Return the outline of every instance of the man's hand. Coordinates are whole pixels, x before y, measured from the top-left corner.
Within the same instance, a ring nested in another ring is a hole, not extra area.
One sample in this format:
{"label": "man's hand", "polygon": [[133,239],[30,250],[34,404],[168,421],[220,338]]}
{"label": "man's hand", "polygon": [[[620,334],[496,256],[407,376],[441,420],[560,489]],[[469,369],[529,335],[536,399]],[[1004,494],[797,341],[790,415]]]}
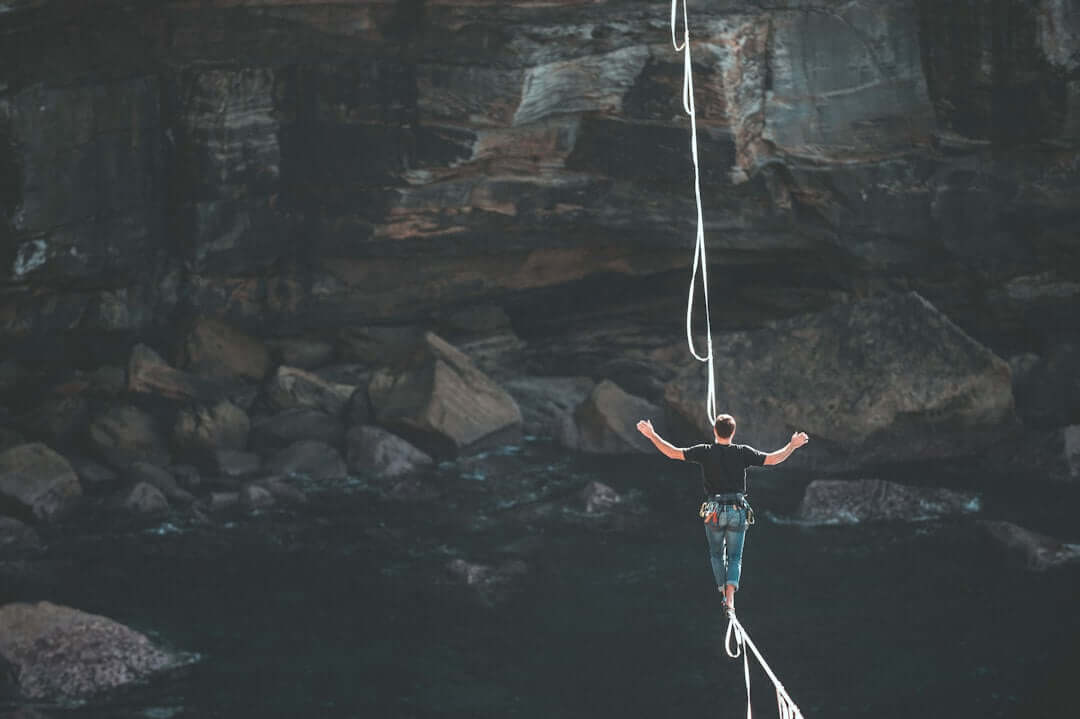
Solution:
{"label": "man's hand", "polygon": [[809,440],[808,435],[804,432],[797,432],[792,435],[790,442],[792,449],[797,449],[805,445]]}
{"label": "man's hand", "polygon": [[639,432],[649,439],[653,438],[656,434],[652,424],[650,420],[641,420],[636,425]]}

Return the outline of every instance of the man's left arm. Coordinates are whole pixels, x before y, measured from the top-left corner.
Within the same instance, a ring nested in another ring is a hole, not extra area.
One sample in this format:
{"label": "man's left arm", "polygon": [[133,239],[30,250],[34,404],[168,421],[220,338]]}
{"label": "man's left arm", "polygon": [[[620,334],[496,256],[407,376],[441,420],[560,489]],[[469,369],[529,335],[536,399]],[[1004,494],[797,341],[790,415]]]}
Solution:
{"label": "man's left arm", "polygon": [[784,447],[773,452],[767,453],[763,464],[766,466],[773,466],[783,462],[797,449],[805,445],[810,440],[805,432],[796,432],[792,436],[788,444]]}

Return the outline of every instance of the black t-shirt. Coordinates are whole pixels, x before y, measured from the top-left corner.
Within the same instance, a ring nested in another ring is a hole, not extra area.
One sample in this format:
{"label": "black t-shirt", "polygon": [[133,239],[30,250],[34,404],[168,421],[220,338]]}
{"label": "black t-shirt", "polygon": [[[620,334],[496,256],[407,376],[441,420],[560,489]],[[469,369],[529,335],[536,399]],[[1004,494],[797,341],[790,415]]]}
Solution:
{"label": "black t-shirt", "polygon": [[767,455],[747,445],[713,443],[696,445],[685,450],[684,455],[685,460],[701,465],[704,491],[708,495],[738,493],[745,493],[747,485],[746,468],[752,466],[763,466]]}

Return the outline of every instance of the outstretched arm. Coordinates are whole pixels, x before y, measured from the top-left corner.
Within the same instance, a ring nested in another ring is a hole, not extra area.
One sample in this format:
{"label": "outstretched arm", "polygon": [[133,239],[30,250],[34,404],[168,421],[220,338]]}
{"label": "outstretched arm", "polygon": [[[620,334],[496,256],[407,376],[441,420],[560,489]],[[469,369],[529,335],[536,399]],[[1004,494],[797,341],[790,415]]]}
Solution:
{"label": "outstretched arm", "polygon": [[684,460],[684,450],[674,446],[659,436],[655,431],[650,420],[640,420],[637,425],[637,429],[656,446],[659,451],[671,459]]}
{"label": "outstretched arm", "polygon": [[786,446],[779,450],[767,454],[764,463],[766,466],[770,466],[779,464],[786,460],[794,451],[808,442],[809,438],[805,432],[795,432]]}

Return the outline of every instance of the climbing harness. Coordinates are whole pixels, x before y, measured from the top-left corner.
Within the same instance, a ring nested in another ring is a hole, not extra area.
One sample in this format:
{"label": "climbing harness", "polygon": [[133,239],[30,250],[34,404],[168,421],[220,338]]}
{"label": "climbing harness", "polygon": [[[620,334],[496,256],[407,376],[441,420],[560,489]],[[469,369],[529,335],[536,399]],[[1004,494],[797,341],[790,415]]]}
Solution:
{"label": "climbing harness", "polygon": [[703,518],[705,523],[719,524],[719,514],[725,506],[730,506],[738,508],[745,509],[747,513],[747,525],[753,525],[755,522],[755,516],[752,508],[744,495],[739,494],[733,499],[716,498],[703,502],[699,511],[699,516]]}
{"label": "climbing harness", "polygon": [[[690,28],[686,0],[681,0],[682,10],[683,37],[680,43],[677,31],[680,0],[671,0],[671,37],[675,52],[683,52],[684,74],[682,89],[683,108],[690,119],[691,151],[694,173],[694,186],[697,225],[694,257],[687,305],[686,322],[687,340],[692,357],[708,365],[706,405],[707,420],[710,425],[716,416],[715,379],[713,363],[713,352],[701,192],[692,67]],[[748,650],[752,652],[775,686],[780,719],[803,719],[803,715],[773,672],[733,612],[728,613],[729,622],[725,638],[725,652],[732,658],[743,657],[745,682],[747,694],[747,719],[752,719],[750,700],[750,680]],[[700,270],[706,329],[706,352],[700,355],[694,342],[691,325],[695,298],[694,288]],[[707,502],[702,505],[700,515],[707,520],[717,521],[718,502]],[[750,510],[748,506],[748,523],[752,523]]]}
{"label": "climbing harness", "polygon": [[[715,378],[713,364],[713,351],[703,216],[701,194],[695,105],[693,83],[690,33],[686,0],[682,0],[682,10],[684,34],[680,44],[677,33],[679,0],[672,0],[671,11],[671,34],[673,46],[676,52],[682,52],[684,61],[684,76],[682,90],[683,109],[690,118],[691,132],[691,151],[694,173],[694,189],[696,205],[696,233],[695,248],[686,313],[686,331],[689,348],[693,357],[699,361],[707,363],[708,369],[706,404],[707,421],[711,425],[716,418]],[[695,299],[695,284],[700,269],[706,328],[706,350],[704,355],[699,354],[693,338],[692,327],[692,317]]]}

